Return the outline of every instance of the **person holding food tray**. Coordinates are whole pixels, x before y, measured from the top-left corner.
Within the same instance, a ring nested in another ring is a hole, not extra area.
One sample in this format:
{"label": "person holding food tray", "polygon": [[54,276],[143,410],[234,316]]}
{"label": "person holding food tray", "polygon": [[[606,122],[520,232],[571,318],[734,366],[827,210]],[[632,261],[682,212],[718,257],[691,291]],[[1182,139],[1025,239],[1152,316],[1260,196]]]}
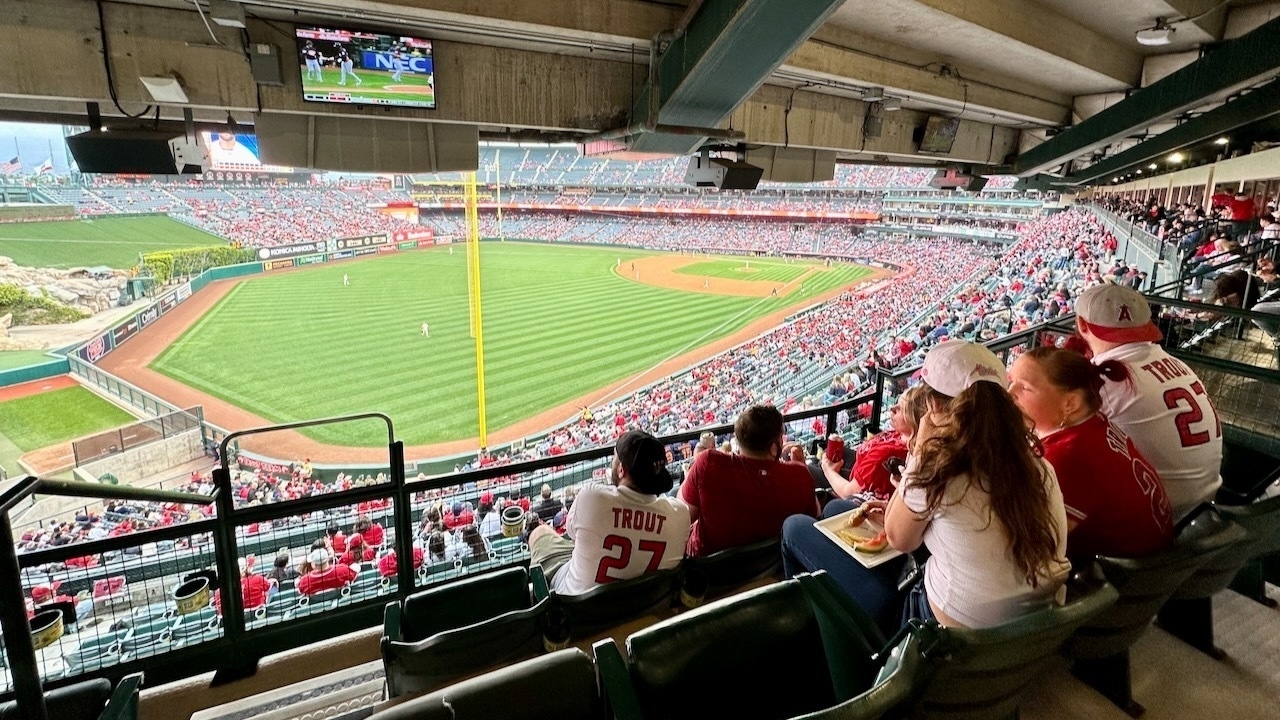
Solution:
{"label": "person holding food tray", "polygon": [[933,619],[945,626],[989,627],[1063,599],[1063,585],[1070,568],[1066,555],[1067,522],[1062,494],[1052,468],[1041,459],[1038,442],[1008,392],[1005,367],[988,348],[965,341],[945,341],[928,351],[921,374],[926,412],[914,437],[901,482],[889,501],[869,501],[848,516],[855,522],[882,522],[885,545],[907,554],[923,545],[932,553],[921,578],[900,591],[897,583],[905,559],[869,567],[815,526],[811,518],[792,516],[784,525],[782,547],[786,576],[823,569],[890,635],[909,618]]}

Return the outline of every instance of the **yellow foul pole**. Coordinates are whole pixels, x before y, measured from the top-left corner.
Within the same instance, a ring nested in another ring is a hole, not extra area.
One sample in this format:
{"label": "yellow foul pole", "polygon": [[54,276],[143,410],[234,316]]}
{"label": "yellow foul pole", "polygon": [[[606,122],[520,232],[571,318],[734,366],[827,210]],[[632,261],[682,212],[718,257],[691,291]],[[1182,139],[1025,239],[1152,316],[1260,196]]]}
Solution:
{"label": "yellow foul pole", "polygon": [[478,415],[478,433],[480,448],[487,448],[487,424],[481,288],[480,263],[480,238],[478,216],[477,187],[475,172],[468,173],[465,187],[467,236],[466,240],[469,294],[471,315],[470,319],[471,335],[475,341],[476,359]]}
{"label": "yellow foul pole", "polygon": [[503,230],[502,193],[501,189],[502,183],[501,179],[500,160],[500,149],[495,149],[494,161],[495,169],[495,175],[497,227],[499,242],[505,242],[505,236]]}

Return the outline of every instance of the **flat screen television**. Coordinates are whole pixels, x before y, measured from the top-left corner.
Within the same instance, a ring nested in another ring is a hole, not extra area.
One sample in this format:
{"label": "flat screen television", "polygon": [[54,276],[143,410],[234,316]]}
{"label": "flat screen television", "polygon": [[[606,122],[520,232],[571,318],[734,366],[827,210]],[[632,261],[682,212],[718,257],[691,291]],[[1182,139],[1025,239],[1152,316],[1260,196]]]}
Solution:
{"label": "flat screen television", "polygon": [[405,35],[297,26],[295,30],[304,100],[312,102],[435,109],[434,86],[434,67],[431,41]]}
{"label": "flat screen television", "polygon": [[946,154],[951,152],[960,124],[960,119],[934,115],[928,118],[920,143],[920,152]]}

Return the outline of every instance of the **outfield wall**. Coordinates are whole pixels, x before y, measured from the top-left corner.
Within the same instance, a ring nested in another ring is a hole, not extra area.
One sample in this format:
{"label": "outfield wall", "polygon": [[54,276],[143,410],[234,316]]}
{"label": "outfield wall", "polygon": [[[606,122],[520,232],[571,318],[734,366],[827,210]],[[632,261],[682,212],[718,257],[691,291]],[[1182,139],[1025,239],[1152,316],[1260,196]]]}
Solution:
{"label": "outfield wall", "polygon": [[32,365],[0,371],[0,387],[38,380],[70,373],[70,367],[68,361],[64,359],[52,359],[48,361]]}

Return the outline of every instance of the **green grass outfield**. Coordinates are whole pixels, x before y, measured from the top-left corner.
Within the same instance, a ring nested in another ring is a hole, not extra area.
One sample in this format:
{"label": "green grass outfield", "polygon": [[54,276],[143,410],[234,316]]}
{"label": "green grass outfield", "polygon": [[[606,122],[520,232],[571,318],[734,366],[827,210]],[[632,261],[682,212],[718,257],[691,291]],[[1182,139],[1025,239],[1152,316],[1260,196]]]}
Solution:
{"label": "green grass outfield", "polygon": [[[151,364],[154,370],[279,423],[372,410],[389,413],[399,438],[412,445],[474,437],[477,431],[473,342],[469,338],[465,254],[460,246],[452,255],[445,248],[394,254],[243,281]],[[487,398],[490,431],[500,429],[729,334],[767,313],[802,304],[817,294],[852,283],[872,272],[863,266],[838,265],[810,276],[796,293],[778,298],[743,298],[656,288],[623,279],[613,272],[615,262],[641,256],[639,251],[511,243],[482,245]],[[386,443],[370,427],[368,432],[319,427],[311,435],[326,443],[369,446]],[[430,323],[430,338],[420,336],[421,323]]]}
{"label": "green grass outfield", "polygon": [[5,370],[50,362],[58,359],[50,355],[44,350],[21,350],[19,351],[6,351],[0,352],[0,370]]}
{"label": "green grass outfield", "polygon": [[798,278],[813,267],[821,267],[820,263],[809,263],[801,262],[793,264],[774,260],[763,260],[756,258],[735,258],[731,259],[719,259],[699,262],[677,268],[674,273],[752,281],[765,281],[779,283],[786,283]]}
{"label": "green grass outfield", "polygon": [[136,421],[134,417],[82,387],[67,387],[0,403],[0,428],[5,436],[24,453]]}
{"label": "green grass outfield", "polygon": [[140,253],[186,247],[224,245],[226,240],[163,216],[140,216],[62,221],[13,223],[0,224],[0,255],[11,257],[17,263],[23,266],[61,268],[102,265],[122,269],[132,268],[138,264]]}

